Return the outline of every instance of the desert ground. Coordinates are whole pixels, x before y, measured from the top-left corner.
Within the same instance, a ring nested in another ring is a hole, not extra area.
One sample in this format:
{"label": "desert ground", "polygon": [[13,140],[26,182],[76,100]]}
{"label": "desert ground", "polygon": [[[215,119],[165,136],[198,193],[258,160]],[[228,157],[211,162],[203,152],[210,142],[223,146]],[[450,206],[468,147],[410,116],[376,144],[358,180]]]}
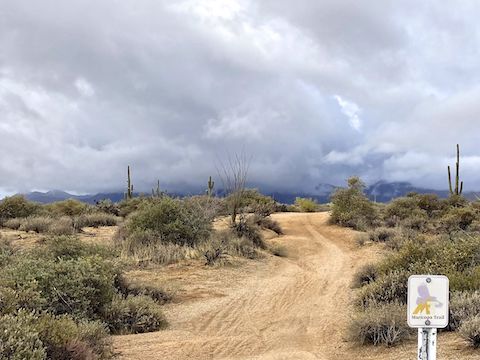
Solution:
{"label": "desert ground", "polygon": [[[383,250],[379,245],[370,245],[359,248],[355,241],[356,232],[328,224],[328,213],[283,213],[272,216],[283,226],[285,235],[269,240],[286,246],[290,255],[286,258],[268,256],[262,260],[246,261],[223,267],[209,268],[200,263],[177,264],[165,267],[133,271],[129,275],[145,281],[167,284],[176,292],[175,301],[164,307],[170,326],[164,331],[136,335],[114,336],[114,345],[120,359],[337,359],[414,359],[416,355],[416,340],[392,348],[367,346],[359,347],[346,340],[346,329],[352,313],[354,290],[350,286],[352,276],[358,267],[381,257]],[[441,333],[438,342],[438,359],[480,359],[480,353],[467,348],[457,334]]]}

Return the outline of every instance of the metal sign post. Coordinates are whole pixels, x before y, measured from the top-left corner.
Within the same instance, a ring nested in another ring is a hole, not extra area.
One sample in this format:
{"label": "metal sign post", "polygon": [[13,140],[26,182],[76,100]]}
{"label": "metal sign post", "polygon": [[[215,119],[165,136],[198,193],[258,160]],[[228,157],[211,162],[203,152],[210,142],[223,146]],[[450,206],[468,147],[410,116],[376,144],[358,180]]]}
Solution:
{"label": "metal sign post", "polygon": [[448,278],[444,276],[434,275],[412,275],[408,280],[407,315],[408,323],[409,327],[418,328],[418,345],[417,360],[436,360],[437,328],[443,328],[448,325],[449,285]]}

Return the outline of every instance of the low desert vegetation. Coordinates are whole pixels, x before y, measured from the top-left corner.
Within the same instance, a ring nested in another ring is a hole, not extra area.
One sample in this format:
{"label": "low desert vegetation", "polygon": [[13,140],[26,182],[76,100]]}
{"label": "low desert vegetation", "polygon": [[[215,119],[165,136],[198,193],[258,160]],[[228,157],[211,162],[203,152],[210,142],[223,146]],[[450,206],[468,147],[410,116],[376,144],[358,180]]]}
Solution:
{"label": "low desert vegetation", "polygon": [[129,295],[120,285],[124,269],[114,250],[103,246],[82,243],[74,236],[48,237],[36,247],[30,250],[19,251],[14,249],[8,242],[3,242],[0,248],[0,309],[1,325],[0,338],[1,356],[6,359],[61,359],[110,358],[112,353],[108,334],[123,333],[134,333],[154,331],[164,328],[166,324],[156,292],[146,289],[129,290]]}
{"label": "low desert vegetation", "polygon": [[409,338],[410,333],[406,327],[405,311],[407,295],[407,281],[409,276],[415,274],[441,274],[450,277],[451,309],[450,323],[447,330],[458,331],[473,346],[480,346],[480,321],[476,317],[480,309],[478,290],[480,286],[480,236],[477,225],[480,220],[480,206],[478,201],[470,202],[455,192],[447,199],[440,199],[437,195],[411,193],[404,197],[398,198],[385,205],[372,203],[363,193],[363,184],[360,179],[353,177],[348,180],[348,187],[336,191],[332,198],[331,222],[363,231],[358,235],[357,242],[360,247],[370,243],[380,243],[385,247],[386,255],[383,260],[376,264],[370,264],[360,268],[352,281],[352,286],[356,289],[356,315],[352,321],[350,331],[350,338],[362,344],[382,344],[390,346]]}

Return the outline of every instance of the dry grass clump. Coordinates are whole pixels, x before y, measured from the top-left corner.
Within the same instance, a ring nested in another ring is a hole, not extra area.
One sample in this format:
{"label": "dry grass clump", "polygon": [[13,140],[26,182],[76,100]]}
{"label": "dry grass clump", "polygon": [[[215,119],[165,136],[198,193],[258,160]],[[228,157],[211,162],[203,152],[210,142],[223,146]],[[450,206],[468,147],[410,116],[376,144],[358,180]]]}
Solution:
{"label": "dry grass clump", "polygon": [[129,280],[126,276],[122,275],[116,278],[116,286],[124,297],[142,295],[147,296],[151,298],[160,304],[164,304],[169,302],[173,299],[173,295],[168,291],[162,287],[156,286],[158,285],[146,284],[137,280],[133,281]]}
{"label": "dry grass clump", "polygon": [[392,303],[390,304],[378,304],[369,308],[365,311],[357,314],[351,321],[349,329],[349,339],[360,344],[384,345],[389,346],[395,345],[404,340],[410,338],[412,331],[406,324],[405,315],[406,311],[404,306]]}
{"label": "dry grass clump", "polygon": [[274,231],[277,235],[282,235],[283,231],[279,223],[275,220],[274,220],[269,216],[263,216],[256,214],[252,217],[252,222],[256,224],[263,229],[266,229]]}
{"label": "dry grass clump", "polygon": [[391,241],[394,237],[398,236],[398,231],[399,230],[390,228],[384,227],[378,227],[373,229],[368,232],[369,240],[373,241],[374,242],[378,242],[383,243]]}
{"label": "dry grass clump", "polygon": [[375,281],[378,275],[377,267],[373,264],[366,264],[359,268],[359,269],[355,274],[352,283],[352,287],[355,288],[360,288],[371,283]]}
{"label": "dry grass clump", "polygon": [[165,316],[156,302],[149,297],[144,295],[134,296],[129,295],[125,298],[117,295],[113,298],[112,302],[104,312],[103,319],[107,324],[112,334],[133,334],[157,331],[167,327],[167,322]]}
{"label": "dry grass clump", "polygon": [[43,234],[60,235],[71,235],[75,232],[72,219],[65,216],[57,218],[54,218],[46,216],[33,216],[25,218],[15,218],[7,220],[3,226],[11,229],[29,232],[30,231]]}
{"label": "dry grass clump", "polygon": [[101,212],[94,212],[96,213],[83,214],[74,218],[74,227],[77,229],[81,229],[85,227],[90,227],[111,226],[115,226],[119,223],[119,218],[113,215]]}
{"label": "dry grass clump", "polygon": [[280,257],[288,257],[288,249],[284,246],[279,244],[275,244],[270,247],[270,252],[274,255]]}
{"label": "dry grass clump", "polygon": [[457,292],[453,292],[451,297],[449,306],[450,310],[449,323],[449,330],[455,330],[459,328],[463,322],[475,316],[480,313],[480,291],[469,292],[463,291],[459,291]]}
{"label": "dry grass clump", "polygon": [[474,348],[480,348],[480,315],[476,315],[464,321],[460,327],[459,330],[460,335]]}

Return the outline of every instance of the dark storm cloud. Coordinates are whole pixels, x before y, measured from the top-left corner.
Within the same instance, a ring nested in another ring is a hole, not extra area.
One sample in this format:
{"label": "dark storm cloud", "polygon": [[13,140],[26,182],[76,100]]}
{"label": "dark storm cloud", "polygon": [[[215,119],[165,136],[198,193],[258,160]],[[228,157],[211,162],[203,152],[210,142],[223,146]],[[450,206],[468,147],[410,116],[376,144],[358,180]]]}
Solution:
{"label": "dark storm cloud", "polygon": [[3,0],[0,10],[0,150],[4,156],[0,166],[3,192],[58,188],[82,192],[115,190],[123,187],[126,164],[133,165],[137,189],[148,189],[158,177],[162,183],[184,187],[200,185],[226,155],[244,150],[252,156],[251,181],[281,189],[313,189],[319,182],[341,183],[345,177],[356,172],[368,180],[408,180],[424,186],[445,187],[445,165],[451,161],[456,142],[462,143],[465,180],[470,187],[480,187],[477,136],[480,92],[479,29],[476,19],[480,9],[475,2],[353,1],[276,0],[134,1],[49,1]]}

